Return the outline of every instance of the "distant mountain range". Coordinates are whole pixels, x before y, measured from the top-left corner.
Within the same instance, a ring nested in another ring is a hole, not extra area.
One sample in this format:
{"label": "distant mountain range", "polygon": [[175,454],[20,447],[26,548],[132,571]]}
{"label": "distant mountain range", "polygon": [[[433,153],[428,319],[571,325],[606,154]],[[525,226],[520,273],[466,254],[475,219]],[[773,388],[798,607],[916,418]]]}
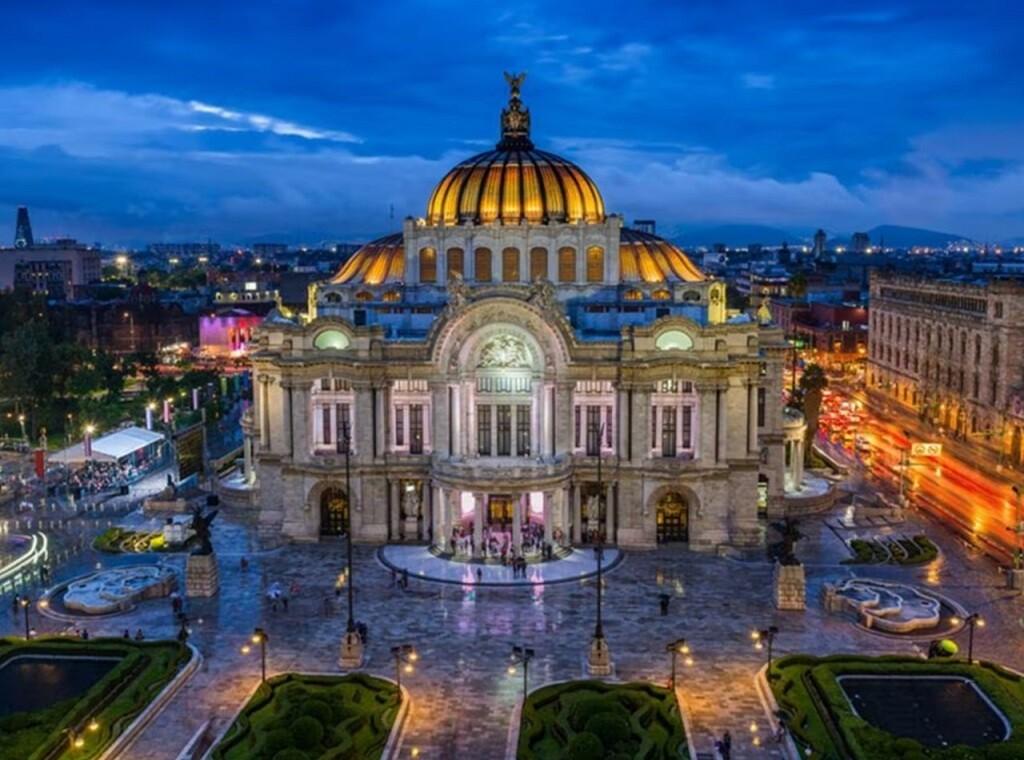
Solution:
{"label": "distant mountain range", "polygon": [[[682,225],[657,232],[686,247],[709,246],[718,243],[731,247],[743,247],[756,243],[768,246],[776,246],[786,242],[791,245],[810,245],[816,229],[788,229],[766,225],[752,224],[721,224],[717,225]],[[896,225],[879,225],[866,231],[873,245],[883,242],[888,247],[906,248],[916,246],[943,247],[952,242],[971,239],[964,235],[920,228]],[[850,244],[852,233],[836,233],[826,230],[829,246]]]}

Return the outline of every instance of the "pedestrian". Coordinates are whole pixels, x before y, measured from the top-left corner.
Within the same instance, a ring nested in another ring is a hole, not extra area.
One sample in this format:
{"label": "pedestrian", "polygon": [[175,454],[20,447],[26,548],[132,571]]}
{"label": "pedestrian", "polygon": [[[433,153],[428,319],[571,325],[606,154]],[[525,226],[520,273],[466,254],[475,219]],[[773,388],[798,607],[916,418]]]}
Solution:
{"label": "pedestrian", "polygon": [[396,569],[392,567],[391,572],[391,586],[393,587],[397,585],[398,578]]}
{"label": "pedestrian", "polygon": [[122,637],[123,639],[130,640],[131,636],[130,631],[129,629],[124,629]]}
{"label": "pedestrian", "polygon": [[480,584],[482,583],[482,569],[477,567],[476,571],[477,583]]}
{"label": "pedestrian", "polygon": [[282,596],[281,600],[282,602],[283,607],[283,611],[286,612],[288,611],[288,607],[289,601],[287,596]]}
{"label": "pedestrian", "polygon": [[661,616],[667,616],[669,608],[671,598],[669,594],[664,593],[659,595],[659,601]]}
{"label": "pedestrian", "polygon": [[89,640],[89,634],[87,629],[83,627],[81,630],[80,635],[82,640]]}
{"label": "pedestrian", "polygon": [[331,604],[329,595],[323,598],[322,610],[323,608],[323,617],[329,617],[331,612]]}
{"label": "pedestrian", "polygon": [[21,600],[20,594],[15,594],[12,600],[12,613],[16,616],[19,610],[20,602],[20,598]]}
{"label": "pedestrian", "polygon": [[409,583],[409,575],[407,569],[403,569],[402,574],[402,581],[403,589],[408,591]]}
{"label": "pedestrian", "polygon": [[248,570],[249,564],[247,558],[243,555],[240,560],[240,569],[244,572]]}
{"label": "pedestrian", "polygon": [[732,741],[730,732],[726,730],[723,735],[722,741],[723,751],[723,760],[730,760],[731,756],[731,745]]}

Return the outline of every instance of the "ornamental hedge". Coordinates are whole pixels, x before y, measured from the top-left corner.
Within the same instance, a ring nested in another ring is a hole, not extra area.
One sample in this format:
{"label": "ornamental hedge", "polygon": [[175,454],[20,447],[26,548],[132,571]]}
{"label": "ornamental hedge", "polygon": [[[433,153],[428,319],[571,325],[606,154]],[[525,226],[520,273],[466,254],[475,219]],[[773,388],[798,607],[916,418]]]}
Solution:
{"label": "ornamental hedge", "polygon": [[[34,639],[28,642],[18,639],[0,639],[0,668],[13,658],[26,655],[64,657],[107,657],[120,659],[116,666],[80,696],[62,701],[40,710],[14,713],[0,718],[0,760],[47,760],[66,757],[87,760],[98,757],[130,724],[190,660],[192,653],[188,647],[173,641],[134,642],[121,639],[94,639],[89,641],[60,637]],[[70,735],[82,736],[84,747],[71,749]],[[86,728],[95,720],[98,724],[96,731]]]}
{"label": "ornamental hedge", "polygon": [[316,760],[321,757],[336,760],[370,760],[381,757],[399,710],[393,683],[361,673],[354,673],[346,676],[308,675],[290,673],[273,677],[259,687],[212,753],[213,760]]}
{"label": "ornamental hedge", "polygon": [[594,680],[583,680],[551,685],[531,693],[523,707],[517,753],[518,760],[545,760],[549,759],[588,760],[607,758],[614,760],[674,760],[688,757],[685,735],[675,696],[671,690],[642,682],[617,684]]}
{"label": "ornamental hedge", "polygon": [[[812,760],[878,760],[1019,760],[1024,757],[1024,679],[987,661],[971,665],[961,661],[931,661],[899,656],[867,657],[841,655],[819,658],[806,655],[792,655],[773,662],[771,687],[792,736]],[[975,747],[961,745],[945,748],[927,747],[912,739],[895,736],[868,723],[855,713],[837,679],[844,675],[906,676],[945,676],[970,678],[1005,715],[1012,729],[1008,740]]]}

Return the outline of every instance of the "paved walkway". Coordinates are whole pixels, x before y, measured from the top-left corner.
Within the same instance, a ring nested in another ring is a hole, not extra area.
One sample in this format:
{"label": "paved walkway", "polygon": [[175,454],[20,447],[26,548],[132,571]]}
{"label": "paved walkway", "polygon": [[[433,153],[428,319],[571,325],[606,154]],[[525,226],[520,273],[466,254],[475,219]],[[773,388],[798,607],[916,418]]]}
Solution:
{"label": "paved walkway", "polygon": [[[916,652],[915,644],[875,635],[823,610],[819,598],[824,582],[853,575],[900,579],[937,587],[969,609],[982,611],[989,624],[975,640],[976,654],[1024,667],[1020,643],[1021,598],[1003,590],[993,564],[923,517],[914,516],[912,525],[843,530],[820,519],[807,520],[800,528],[809,537],[797,546],[809,574],[806,612],[776,612],[771,599],[772,566],[762,559],[740,561],[690,553],[680,546],[630,554],[605,580],[604,626],[619,678],[667,681],[670,667],[664,644],[684,635],[691,645],[696,664],[682,673],[681,687],[691,714],[697,750],[710,753],[714,738],[730,730],[736,759],[778,757],[751,680],[765,658],[751,646],[750,629],[778,625],[777,653]],[[531,686],[582,676],[584,652],[595,622],[595,581],[503,587],[427,583],[412,577],[408,592],[391,586],[390,573],[375,559],[376,546],[355,546],[356,617],[369,625],[368,671],[391,677],[390,645],[409,642],[422,653],[415,672],[402,678],[414,699],[402,756],[417,749],[421,758],[499,758],[504,751],[509,719],[522,682],[506,672],[511,645],[526,644],[538,652],[530,670]],[[223,590],[217,598],[192,602],[193,641],[206,657],[204,667],[124,756],[136,760],[173,759],[207,719],[224,726],[258,680],[259,657],[239,652],[255,626],[263,625],[269,633],[269,671],[333,671],[345,622],[345,593],[334,590],[346,562],[344,542],[289,546],[267,553],[255,552],[254,529],[223,514],[214,525]],[[838,564],[847,554],[842,540],[869,530],[929,533],[943,548],[942,560],[929,568],[859,567]],[[143,602],[134,612],[88,625],[93,637],[141,627],[149,638],[172,637],[177,630],[168,601]],[[54,571],[58,579],[83,573],[99,559],[106,565],[130,561],[87,553]],[[263,591],[275,581],[291,592],[288,611],[270,609]],[[0,612],[0,629],[14,634],[20,629],[7,604]],[[658,594],[671,594],[668,616],[659,614]],[[35,618],[41,628],[53,631],[59,624]],[[754,746],[751,724],[757,725],[761,746]],[[171,555],[169,561],[183,568],[184,557]],[[244,572],[239,565],[243,555],[250,561]]]}
{"label": "paved walkway", "polygon": [[[377,556],[387,568],[399,571],[408,570],[410,576],[426,581],[434,581],[465,586],[527,586],[579,581],[597,574],[597,562],[591,549],[574,549],[570,555],[561,559],[527,565],[525,578],[514,577],[512,566],[506,566],[452,561],[435,556],[424,546],[387,545],[378,549]],[[622,559],[622,553],[617,549],[606,546],[603,557],[603,570],[608,571],[614,569]]]}

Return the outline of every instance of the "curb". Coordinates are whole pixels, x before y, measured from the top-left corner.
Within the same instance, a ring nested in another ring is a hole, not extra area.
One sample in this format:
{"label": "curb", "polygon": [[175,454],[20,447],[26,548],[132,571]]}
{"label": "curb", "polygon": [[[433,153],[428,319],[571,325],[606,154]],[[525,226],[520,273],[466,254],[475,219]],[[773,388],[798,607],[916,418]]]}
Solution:
{"label": "curb", "polygon": [[767,721],[774,734],[782,725],[784,732],[784,741],[781,746],[784,756],[789,760],[802,760],[802,757],[790,733],[775,716],[779,708],[766,677],[768,667],[766,663],[758,670],[753,679],[755,689],[763,708]]}
{"label": "curb", "polygon": [[192,657],[186,665],[175,677],[129,726],[124,732],[114,740],[100,756],[98,760],[113,760],[121,756],[138,737],[149,724],[163,709],[200,667],[204,658],[197,648],[191,644],[185,644],[192,652]]}

